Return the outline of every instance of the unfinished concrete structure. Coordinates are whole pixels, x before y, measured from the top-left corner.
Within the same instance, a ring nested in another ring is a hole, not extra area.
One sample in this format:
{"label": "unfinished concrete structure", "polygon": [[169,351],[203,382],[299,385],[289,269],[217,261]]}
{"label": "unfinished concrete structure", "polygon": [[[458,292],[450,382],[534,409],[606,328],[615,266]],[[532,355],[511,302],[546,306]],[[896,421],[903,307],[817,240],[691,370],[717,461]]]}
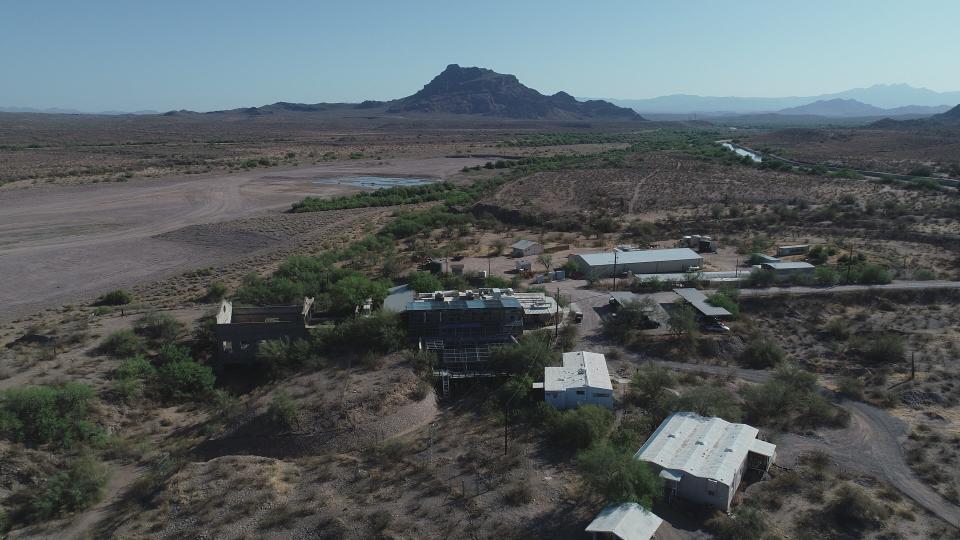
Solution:
{"label": "unfinished concrete structure", "polygon": [[256,360],[259,345],[265,341],[283,339],[293,340],[306,338],[313,323],[313,298],[305,298],[302,305],[280,306],[236,307],[229,301],[223,300],[217,314],[214,329],[217,346],[217,359],[222,364],[250,363]]}
{"label": "unfinished concrete structure", "polygon": [[776,449],[775,445],[757,438],[759,431],[748,425],[731,423],[719,418],[701,416],[692,412],[677,412],[667,418],[636,453],[634,458],[650,463],[659,473],[660,478],[664,480],[666,498],[671,499],[677,496],[695,503],[710,505],[723,511],[729,511],[731,502],[742,479],[747,470],[766,472],[775,459]]}

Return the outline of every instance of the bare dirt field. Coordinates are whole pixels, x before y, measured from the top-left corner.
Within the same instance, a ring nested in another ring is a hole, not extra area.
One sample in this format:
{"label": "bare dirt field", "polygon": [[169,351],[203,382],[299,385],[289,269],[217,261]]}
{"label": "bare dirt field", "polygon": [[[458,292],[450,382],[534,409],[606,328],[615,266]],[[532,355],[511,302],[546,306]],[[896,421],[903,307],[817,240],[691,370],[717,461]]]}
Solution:
{"label": "bare dirt field", "polygon": [[0,201],[0,303],[6,307],[2,317],[10,320],[50,306],[88,299],[107,290],[162,278],[183,270],[227,262],[278,241],[276,235],[239,232],[210,235],[204,225],[271,212],[280,221],[306,220],[279,214],[304,195],[335,196],[355,189],[337,185],[311,185],[311,179],[366,174],[445,178],[465,166],[485,163],[482,159],[428,158],[377,162],[354,161],[280,170],[83,186],[65,186],[6,191]]}

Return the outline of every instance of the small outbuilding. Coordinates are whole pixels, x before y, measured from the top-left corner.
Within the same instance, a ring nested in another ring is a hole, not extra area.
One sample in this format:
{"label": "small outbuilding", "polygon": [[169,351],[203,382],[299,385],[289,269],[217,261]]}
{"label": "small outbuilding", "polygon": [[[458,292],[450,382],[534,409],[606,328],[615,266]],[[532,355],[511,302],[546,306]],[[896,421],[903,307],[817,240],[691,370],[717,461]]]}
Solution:
{"label": "small outbuilding", "polygon": [[594,540],[604,539],[635,540],[649,540],[655,537],[656,532],[664,521],[660,517],[636,503],[628,502],[626,503],[612,504],[604,508],[587,527],[585,531],[592,534]]}
{"label": "small outbuilding", "polygon": [[776,458],[776,446],[758,438],[759,430],[748,425],[732,423],[716,417],[704,417],[692,412],[677,412],[666,418],[636,453],[634,458],[650,463],[663,479],[667,499],[680,497],[691,502],[713,506],[725,512],[729,511],[732,500],[745,473],[750,469],[765,473]]}
{"label": "small outbuilding", "polygon": [[583,404],[591,404],[609,408],[613,408],[613,390],[604,354],[582,351],[564,353],[562,358],[563,366],[550,366],[545,368],[544,383],[534,383],[534,388],[543,388],[545,401],[559,410],[575,408]]}
{"label": "small outbuilding", "polygon": [[778,246],[777,249],[777,256],[780,257],[804,254],[809,252],[810,247],[809,244],[804,244],[802,245]]}
{"label": "small outbuilding", "polygon": [[511,246],[511,252],[513,257],[523,257],[537,255],[543,253],[544,249],[544,245],[530,240],[523,239],[518,241]]}
{"label": "small outbuilding", "polygon": [[778,262],[774,263],[764,263],[760,265],[761,269],[773,271],[777,277],[791,277],[799,275],[812,275],[815,271],[815,266],[806,262]]}

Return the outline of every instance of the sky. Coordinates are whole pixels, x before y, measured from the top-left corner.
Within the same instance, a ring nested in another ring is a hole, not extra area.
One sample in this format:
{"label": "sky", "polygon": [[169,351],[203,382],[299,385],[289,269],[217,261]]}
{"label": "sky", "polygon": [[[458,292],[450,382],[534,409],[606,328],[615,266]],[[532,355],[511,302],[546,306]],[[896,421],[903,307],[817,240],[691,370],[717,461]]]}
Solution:
{"label": "sky", "polygon": [[0,3],[0,106],[73,108],[85,111],[190,109],[201,111],[260,105],[281,101],[310,103],[393,99],[414,93],[449,64],[486,67],[515,75],[524,83],[549,95],[561,89],[575,96],[637,99],[678,93],[720,96],[808,96],[883,83],[906,83],[939,91],[960,90],[960,43],[954,29],[960,17],[960,0],[710,1],[706,0],[550,1],[528,0],[468,2],[440,1],[272,1],[268,2],[204,0],[5,0]]}

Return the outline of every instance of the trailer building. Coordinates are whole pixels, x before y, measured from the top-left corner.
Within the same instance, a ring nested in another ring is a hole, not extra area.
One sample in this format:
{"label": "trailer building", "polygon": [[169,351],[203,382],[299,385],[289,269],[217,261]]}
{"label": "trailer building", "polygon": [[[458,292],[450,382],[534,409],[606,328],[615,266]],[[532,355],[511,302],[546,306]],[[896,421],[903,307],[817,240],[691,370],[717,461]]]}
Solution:
{"label": "trailer building", "polygon": [[758,429],[747,425],[731,423],[719,418],[706,418],[692,412],[676,412],[666,419],[635,454],[634,458],[650,463],[659,473],[665,484],[665,494],[669,500],[676,496],[695,503],[710,505],[723,511],[728,511],[735,493],[746,471],[751,469],[766,472],[775,459],[775,445],[758,439]]}
{"label": "trailer building", "polygon": [[759,266],[763,269],[773,271],[777,277],[790,277],[798,275],[812,275],[815,271],[815,266],[806,262],[778,262],[774,263],[764,263]]}
{"label": "trailer building", "polygon": [[636,250],[632,251],[618,251],[572,255],[569,260],[582,273],[602,278],[629,272],[637,274],[682,273],[689,271],[691,267],[702,267],[703,257],[689,248],[674,248],[670,249]]}
{"label": "trailer building", "polygon": [[578,351],[564,353],[562,357],[563,366],[550,366],[545,368],[544,383],[534,383],[534,388],[543,388],[545,401],[559,410],[575,408],[583,404],[592,404],[609,408],[613,408],[613,391],[604,354]]}
{"label": "trailer building", "polygon": [[511,252],[513,257],[523,257],[541,254],[544,250],[544,246],[539,243],[524,239],[518,241],[511,246]]}

